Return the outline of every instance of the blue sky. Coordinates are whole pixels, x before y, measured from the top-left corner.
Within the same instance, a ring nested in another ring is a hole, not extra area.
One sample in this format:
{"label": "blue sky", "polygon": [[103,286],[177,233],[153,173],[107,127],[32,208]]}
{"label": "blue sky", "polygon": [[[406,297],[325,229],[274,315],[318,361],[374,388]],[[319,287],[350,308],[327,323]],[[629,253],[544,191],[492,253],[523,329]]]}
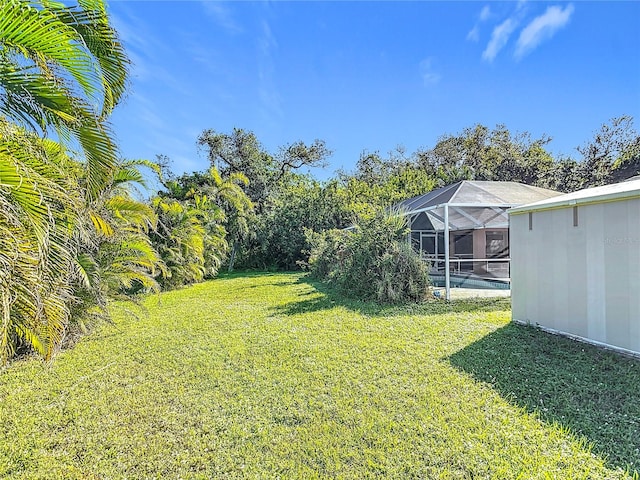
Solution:
{"label": "blue sky", "polygon": [[112,121],[125,158],[154,158],[157,153],[171,157],[175,173],[206,169],[209,163],[196,146],[196,138],[205,128],[228,133],[235,127],[254,131],[269,152],[292,141],[322,139],[334,153],[326,170],[313,172],[320,178],[329,177],[338,169],[352,170],[362,150],[387,152],[402,144],[408,152],[434,145],[442,134],[454,134],[479,122],[489,127],[504,123],[512,132],[528,131],[535,137],[547,134],[554,138],[548,148],[556,155],[578,156],[574,148],[587,142],[602,123],[615,116],[631,114],[640,130],[640,2],[426,2],[299,2],[127,1],[110,2],[111,17],[133,61],[131,89],[126,101],[115,111]]}

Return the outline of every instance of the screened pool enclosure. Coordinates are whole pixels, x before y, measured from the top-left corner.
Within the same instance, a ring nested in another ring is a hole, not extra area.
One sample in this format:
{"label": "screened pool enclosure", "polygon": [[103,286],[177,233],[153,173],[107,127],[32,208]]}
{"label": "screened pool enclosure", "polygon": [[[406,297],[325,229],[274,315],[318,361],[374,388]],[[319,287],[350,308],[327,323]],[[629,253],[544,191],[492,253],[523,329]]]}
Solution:
{"label": "screened pool enclosure", "polygon": [[449,299],[451,286],[474,288],[509,288],[510,276],[509,233],[509,219],[507,209],[556,196],[561,193],[555,191],[513,182],[475,181],[462,181],[404,201],[395,206],[408,216],[411,242],[415,249],[420,252],[424,260],[429,263],[432,283],[437,286],[444,286]]}

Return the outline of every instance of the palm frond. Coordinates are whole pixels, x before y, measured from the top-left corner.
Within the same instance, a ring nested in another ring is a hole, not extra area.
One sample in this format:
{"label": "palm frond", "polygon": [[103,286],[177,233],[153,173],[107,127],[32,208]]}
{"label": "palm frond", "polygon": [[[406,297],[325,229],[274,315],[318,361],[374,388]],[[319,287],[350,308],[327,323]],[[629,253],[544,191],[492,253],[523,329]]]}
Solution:
{"label": "palm frond", "polygon": [[16,52],[28,59],[41,68],[48,69],[51,64],[59,65],[69,73],[81,87],[88,98],[96,98],[97,86],[101,84],[100,75],[96,68],[92,57],[88,51],[81,47],[86,44],[78,31],[61,21],[51,8],[35,8],[26,0],[6,0],[0,7],[0,42],[8,49]]}
{"label": "palm frond", "polygon": [[96,276],[98,273],[98,264],[92,256],[86,253],[81,253],[77,255],[75,265],[77,274],[80,280],[82,286],[86,289],[91,289],[94,283]]}
{"label": "palm frond", "polygon": [[101,80],[104,98],[102,110],[103,116],[111,112],[121,99],[126,90],[128,71],[130,62],[123,47],[118,38],[117,33],[109,24],[104,2],[100,0],[83,1],[78,6],[51,8],[53,12],[61,22],[75,30],[83,40],[85,45],[89,52],[98,62],[102,76]]}
{"label": "palm frond", "polygon": [[114,229],[110,224],[108,220],[98,213],[93,211],[89,213],[89,217],[94,227],[97,234],[109,237],[114,235]]}
{"label": "palm frond", "polygon": [[130,183],[137,183],[143,186],[146,186],[146,181],[143,175],[137,168],[132,166],[128,167],[119,166],[114,174],[113,180],[114,184],[119,185]]}

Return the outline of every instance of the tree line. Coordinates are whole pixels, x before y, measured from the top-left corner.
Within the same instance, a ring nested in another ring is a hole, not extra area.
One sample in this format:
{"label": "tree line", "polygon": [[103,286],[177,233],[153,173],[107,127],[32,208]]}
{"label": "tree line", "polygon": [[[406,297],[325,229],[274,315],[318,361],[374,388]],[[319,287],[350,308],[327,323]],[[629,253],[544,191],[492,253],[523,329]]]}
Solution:
{"label": "tree line", "polygon": [[[323,183],[309,175],[300,173],[295,167],[322,164],[330,154],[323,142],[316,140],[310,148],[301,143],[293,144],[300,150],[295,162],[287,162],[291,146],[283,147],[275,156],[265,151],[253,133],[238,129],[226,134],[206,130],[197,142],[206,149],[211,165],[226,175],[241,173],[246,176],[248,184],[245,190],[255,207],[245,218],[247,228],[234,237],[234,256],[228,267],[292,269],[305,264],[309,252],[308,231],[318,232],[334,228],[345,228],[372,217],[379,211],[403,200],[423,194],[433,189],[463,180],[513,181],[566,192],[621,181],[640,173],[640,136],[634,128],[632,117],[622,116],[604,123],[589,142],[576,148],[577,158],[564,157],[554,158],[547,148],[551,140],[549,136],[534,138],[528,133],[511,133],[505,125],[498,125],[493,129],[477,124],[457,134],[442,136],[432,148],[423,148],[411,153],[399,148],[385,155],[375,152],[362,152],[353,172],[342,171]],[[199,174],[182,175],[180,181],[188,183]]]}
{"label": "tree line", "polygon": [[[220,269],[322,269],[318,248],[323,245],[332,262],[337,282],[346,286],[373,271],[378,277],[359,293],[393,301],[399,298],[395,283],[400,268],[408,273],[407,296],[417,299],[424,288],[424,270],[397,240],[404,228],[395,221],[380,219],[381,211],[397,202],[462,179],[511,180],[567,191],[619,181],[640,171],[640,139],[629,116],[620,117],[604,124],[591,141],[578,149],[581,158],[555,158],[545,149],[551,138],[532,139],[528,133],[513,134],[501,124],[492,130],[479,124],[440,139],[434,147],[409,153],[400,148],[386,155],[363,151],[353,172],[340,172],[328,181],[319,181],[301,169],[325,165],[332,153],[323,140],[287,143],[274,152],[267,151],[253,132],[236,128],[227,133],[205,129],[197,140],[211,164],[205,171],[176,175],[171,172],[168,159],[160,155],[155,161],[121,159],[108,118],[127,90],[130,62],[109,19],[103,0],[82,0],[76,5],[41,1],[7,0],[0,2],[0,255],[0,364],[22,351],[35,351],[48,361],[64,343],[108,318],[112,300],[137,300],[141,294],[193,284],[215,276]],[[142,200],[150,171],[163,187],[147,200]],[[356,225],[370,226],[349,237],[334,232]],[[361,256],[346,259],[345,251],[361,251]],[[376,250],[378,258],[368,260],[367,247]],[[385,247],[376,242],[381,238],[389,239]]]}

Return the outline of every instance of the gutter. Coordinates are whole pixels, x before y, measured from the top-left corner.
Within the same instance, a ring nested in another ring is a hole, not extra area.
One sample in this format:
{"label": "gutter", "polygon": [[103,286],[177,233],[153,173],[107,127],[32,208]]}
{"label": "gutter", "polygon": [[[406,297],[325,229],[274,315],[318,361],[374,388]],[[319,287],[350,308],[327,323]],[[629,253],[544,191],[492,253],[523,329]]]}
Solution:
{"label": "gutter", "polygon": [[545,203],[534,203],[509,209],[508,214],[513,215],[548,210],[552,210],[559,209],[581,205],[586,205],[602,203],[609,203],[618,201],[629,200],[640,198],[640,189],[636,190],[632,190],[598,195],[590,197],[576,198],[572,198]]}

